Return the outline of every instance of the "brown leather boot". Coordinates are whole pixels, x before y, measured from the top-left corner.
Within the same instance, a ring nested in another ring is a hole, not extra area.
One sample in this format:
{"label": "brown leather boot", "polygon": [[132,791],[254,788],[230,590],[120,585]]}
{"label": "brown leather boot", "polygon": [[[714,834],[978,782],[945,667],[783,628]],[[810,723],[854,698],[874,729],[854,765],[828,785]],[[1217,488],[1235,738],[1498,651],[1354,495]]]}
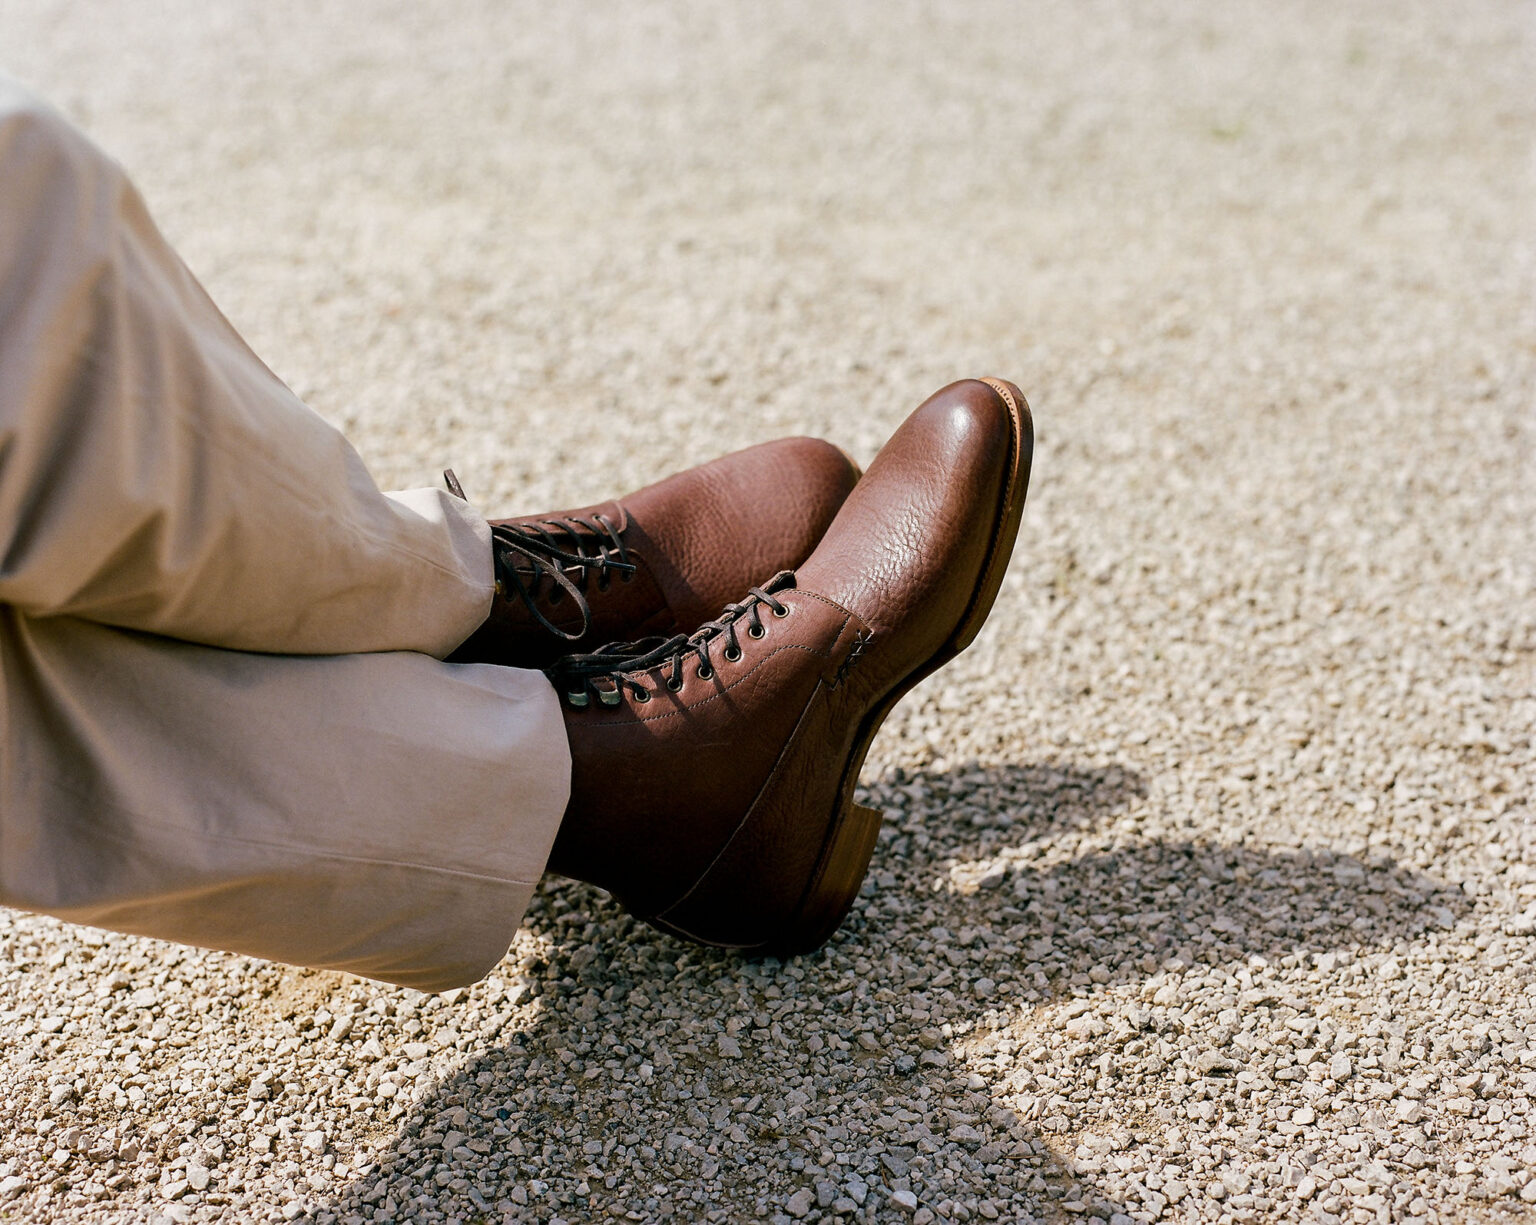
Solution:
{"label": "brown leather boot", "polygon": [[883,719],[905,692],[972,642],[996,598],[1019,526],[1033,448],[1028,407],[1016,386],[990,379],[953,383],[920,406],[881,451],[799,573],[781,573],[684,639],[616,646],[563,660],[548,673],[564,695],[573,763],[573,792],[549,862],[550,871],[598,884],[651,925],[705,943],[784,955],[815,949],[831,935],[847,912],[867,870],[881,816],[852,800],[861,764]]}
{"label": "brown leather boot", "polygon": [[[677,474],[617,500],[577,510],[491,521],[498,591],[488,620],[449,659],[542,669],[564,654],[622,640],[692,631],[751,584],[800,563],[816,545],[859,477],[859,469],[843,451],[818,439],[798,437],[757,445]],[[453,494],[465,496],[450,470],[444,475]]]}

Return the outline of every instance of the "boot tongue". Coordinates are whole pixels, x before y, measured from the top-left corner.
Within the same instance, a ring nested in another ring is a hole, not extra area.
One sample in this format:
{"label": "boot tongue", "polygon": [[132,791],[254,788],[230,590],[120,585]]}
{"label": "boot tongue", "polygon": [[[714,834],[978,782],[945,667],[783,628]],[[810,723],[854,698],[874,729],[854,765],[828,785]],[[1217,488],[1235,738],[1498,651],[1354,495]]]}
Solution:
{"label": "boot tongue", "polygon": [[759,587],[754,587],[742,601],[728,606],[716,620],[705,624],[687,638],[691,643],[716,637],[725,631],[727,626],[746,614],[751,607],[758,602],[758,593],[770,596],[783,591],[795,589],[798,583],[794,571],[785,570],[779,572]]}

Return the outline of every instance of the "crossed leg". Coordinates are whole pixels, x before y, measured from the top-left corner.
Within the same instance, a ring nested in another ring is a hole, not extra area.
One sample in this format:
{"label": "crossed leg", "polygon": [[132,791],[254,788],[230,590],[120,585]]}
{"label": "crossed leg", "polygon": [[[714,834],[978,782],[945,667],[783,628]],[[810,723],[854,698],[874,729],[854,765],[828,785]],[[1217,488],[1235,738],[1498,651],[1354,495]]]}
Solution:
{"label": "crossed leg", "polygon": [[381,494],[343,437],[298,400],[249,350],[155,229],[125,173],[46,104],[0,75],[0,903],[120,930],[367,975],[430,990],[479,978],[504,954],[547,856],[569,794],[569,752],[554,692],[539,672],[440,662],[486,619],[493,583],[488,526],[467,504],[434,490]]}

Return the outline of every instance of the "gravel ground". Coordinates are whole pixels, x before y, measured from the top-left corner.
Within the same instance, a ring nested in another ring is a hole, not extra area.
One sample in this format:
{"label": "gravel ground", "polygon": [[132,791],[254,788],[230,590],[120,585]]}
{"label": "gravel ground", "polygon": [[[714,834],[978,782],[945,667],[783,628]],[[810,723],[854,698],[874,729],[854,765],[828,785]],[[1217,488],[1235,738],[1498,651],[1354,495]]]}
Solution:
{"label": "gravel ground", "polygon": [[952,377],[993,372],[1021,382],[1037,411],[1036,485],[1004,595],[978,645],[901,705],[870,754],[864,798],[888,816],[865,895],[844,931],[819,955],[761,963],[687,948],[633,924],[593,889],[549,882],[503,965],[470,991],[437,997],[0,913],[0,1218],[23,1221],[522,1220],[1497,1222],[1536,1219],[1536,546],[1532,5],[1528,3],[916,4],[476,3],[6,3],[0,58],[63,105],[133,169],[168,233],[276,370],[351,435],[385,483],[425,484],[448,462],[491,511],[546,509],[600,498],[727,449],[795,431],[827,435],[866,460],[913,405]]}

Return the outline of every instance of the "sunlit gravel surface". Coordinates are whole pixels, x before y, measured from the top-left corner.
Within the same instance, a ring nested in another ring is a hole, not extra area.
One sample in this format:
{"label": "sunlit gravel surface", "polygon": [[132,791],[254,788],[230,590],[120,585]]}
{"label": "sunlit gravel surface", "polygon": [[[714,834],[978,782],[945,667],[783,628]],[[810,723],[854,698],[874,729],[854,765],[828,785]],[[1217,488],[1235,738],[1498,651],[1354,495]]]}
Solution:
{"label": "sunlit gravel surface", "polygon": [[1536,1219],[1536,395],[1533,6],[1528,3],[939,3],[65,2],[0,5],[0,62],[46,92],[131,168],[166,231],[277,373],[350,434],[386,485],[429,484],[450,463],[489,513],[590,503],[741,445],[800,431],[830,437],[866,462],[913,405],[953,377],[993,373],[1021,383],[1037,415],[1036,474],[1012,571],[979,643],[899,706],[869,757],[863,798],[887,816],[864,897],[829,948],[784,964],[690,949],[633,923],[594,889],[550,882],[492,977],[448,998],[0,914],[0,1221],[709,1221],[1498,1222]]}

